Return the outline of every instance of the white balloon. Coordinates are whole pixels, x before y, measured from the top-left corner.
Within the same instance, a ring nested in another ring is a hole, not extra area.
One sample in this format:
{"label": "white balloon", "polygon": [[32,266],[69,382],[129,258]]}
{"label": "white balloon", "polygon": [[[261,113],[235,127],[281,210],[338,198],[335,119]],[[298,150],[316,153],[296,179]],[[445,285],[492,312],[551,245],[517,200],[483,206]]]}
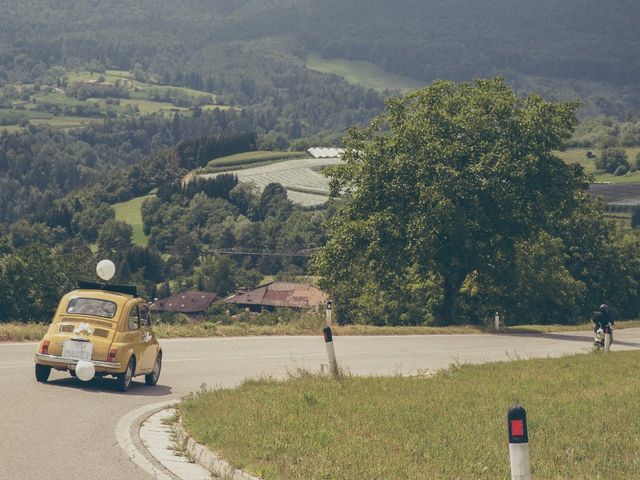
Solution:
{"label": "white balloon", "polygon": [[80,380],[85,381],[90,381],[95,375],[95,368],[92,362],[81,360],[76,364],[76,375]]}
{"label": "white balloon", "polygon": [[100,261],[97,265],[96,271],[98,275],[101,279],[105,281],[109,281],[115,274],[115,266],[113,262],[105,259]]}

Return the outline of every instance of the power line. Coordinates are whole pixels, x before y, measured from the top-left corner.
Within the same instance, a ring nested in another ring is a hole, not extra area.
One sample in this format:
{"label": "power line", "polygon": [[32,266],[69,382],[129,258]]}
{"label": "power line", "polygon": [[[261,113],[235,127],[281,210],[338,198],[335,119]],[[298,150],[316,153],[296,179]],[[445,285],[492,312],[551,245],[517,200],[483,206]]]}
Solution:
{"label": "power line", "polygon": [[267,250],[248,250],[226,249],[208,249],[207,253],[215,254],[230,255],[262,256],[298,257],[308,257],[320,249],[318,248],[309,248],[311,249],[306,249],[295,252],[273,251]]}

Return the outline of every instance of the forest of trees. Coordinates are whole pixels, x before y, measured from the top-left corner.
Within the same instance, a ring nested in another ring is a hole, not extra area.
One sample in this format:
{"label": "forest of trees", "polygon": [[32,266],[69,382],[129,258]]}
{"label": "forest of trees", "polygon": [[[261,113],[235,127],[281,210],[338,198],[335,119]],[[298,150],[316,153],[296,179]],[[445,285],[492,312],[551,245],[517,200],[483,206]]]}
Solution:
{"label": "forest of trees", "polygon": [[[480,3],[470,0],[446,2],[403,0],[392,4],[379,0],[354,0],[347,2],[299,0],[294,2],[240,0],[234,1],[221,0],[206,2],[190,0],[179,3],[147,0],[130,4],[107,0],[97,9],[91,4],[62,1],[31,0],[27,2],[9,1],[0,24],[5,56],[27,54],[29,58],[20,60],[24,68],[71,61],[92,61],[129,70],[137,64],[200,89],[220,90],[225,81],[232,80],[214,63],[201,63],[200,72],[195,69],[204,54],[232,54],[247,67],[247,49],[258,48],[253,40],[271,38],[270,42],[260,42],[263,47],[276,51],[284,42],[293,54],[296,46],[319,52],[329,57],[369,60],[390,71],[429,81],[439,77],[460,80],[495,73],[496,69],[509,68],[538,76],[604,80],[620,84],[639,84],[638,39],[635,24],[640,8],[636,2],[617,0],[605,3],[584,0],[523,2],[492,0]],[[179,61],[172,70],[171,61],[182,57],[192,69],[184,71]],[[248,97],[260,91],[259,84],[255,92],[246,84],[245,93]]]}
{"label": "forest of trees", "polygon": [[[55,307],[55,299],[81,277],[92,278],[91,267],[99,258],[111,258],[119,268],[116,281],[136,284],[147,298],[170,295],[173,290],[187,287],[214,291],[222,295],[232,292],[238,286],[254,287],[265,275],[278,275],[287,279],[307,272],[307,257],[252,257],[239,255],[225,256],[213,254],[214,249],[262,249],[292,252],[323,246],[325,239],[325,222],[334,208],[303,208],[288,201],[285,189],[278,184],[270,184],[260,193],[253,184],[240,184],[234,175],[223,175],[208,180],[197,178],[185,184],[183,178],[192,162],[202,163],[206,156],[256,149],[256,136],[254,132],[218,134],[214,136],[186,138],[174,146],[155,149],[130,166],[126,157],[108,156],[118,137],[84,130],[66,134],[56,130],[35,128],[22,134],[6,135],[5,181],[17,189],[2,191],[4,220],[0,225],[0,319],[45,320]],[[133,244],[131,225],[115,219],[112,203],[148,194],[152,189],[158,193],[149,196],[142,206],[144,229],[149,238],[147,247]],[[148,141],[159,126],[158,119],[148,118],[148,125],[141,119],[137,131],[128,131],[141,142],[137,146],[141,153],[149,148]],[[185,119],[179,128],[185,134],[198,132],[194,119]],[[28,146],[41,144],[49,155],[33,155]],[[57,269],[61,270],[60,283],[51,283]],[[38,135],[57,146],[60,152],[40,139]],[[52,176],[34,174],[43,171],[55,172]],[[95,141],[84,143],[77,136]],[[50,264],[41,269],[42,262]]]}
{"label": "forest of trees", "polygon": [[[306,257],[220,256],[211,252],[220,248],[295,251],[325,246],[343,212],[353,208],[350,199],[333,201],[323,208],[303,208],[290,203],[282,186],[274,183],[260,192],[230,176],[184,183],[185,174],[219,156],[255,150],[303,150],[310,146],[340,145],[347,128],[365,128],[385,107],[384,99],[399,96],[399,91],[375,91],[305,67],[307,54],[318,53],[325,57],[366,61],[427,84],[440,77],[458,81],[503,74],[520,94],[537,88],[553,101],[579,96],[585,105],[580,115],[600,115],[583,121],[571,139],[569,128],[553,148],[569,145],[599,149],[603,169],[619,173],[636,167],[636,160],[623,158],[616,148],[640,145],[640,48],[635,24],[640,4],[623,0],[606,3],[582,0],[528,2],[455,0],[450,2],[297,0],[292,2],[243,0],[159,0],[82,2],[66,0],[9,0],[0,21],[0,114],[0,140],[0,319],[47,319],[59,294],[88,272],[100,256],[111,256],[119,265],[118,281],[137,283],[148,297],[168,294],[172,288],[204,288],[227,294],[239,285],[252,286],[265,275],[288,277],[309,273]],[[611,295],[613,283],[602,282],[604,260],[613,268],[612,282],[627,282],[618,298],[624,315],[636,314],[633,267],[637,236],[621,232],[601,218],[598,206],[584,200],[575,225],[559,222],[532,236],[513,239],[514,283],[529,302],[519,304],[480,270],[470,268],[458,289],[460,320],[477,322],[485,309],[501,304],[520,319],[536,317],[563,321],[578,318],[591,296]],[[457,319],[440,315],[446,297],[442,272],[428,275],[398,261],[407,289],[389,289],[361,271],[346,277],[351,299],[336,294],[343,280],[322,270],[321,256],[315,268],[325,276],[325,286],[336,298],[342,320],[387,323],[451,322]],[[221,108],[205,108],[200,99],[168,90],[151,98],[185,108],[172,114],[143,115],[134,108],[121,113],[97,107],[96,98],[112,104],[136,94],[118,84],[96,87],[68,82],[72,70],[86,70],[102,75],[109,69],[124,70],[135,80],[161,86],[196,88]],[[142,208],[146,246],[134,245],[130,225],[116,220],[113,204],[149,194]],[[67,129],[32,124],[23,103],[48,114],[92,117],[92,125]],[[76,104],[34,103],[41,86],[62,88]],[[562,296],[548,303],[544,284],[555,285]],[[559,267],[560,276],[546,276],[552,267]],[[576,240],[572,247],[562,242],[564,238]],[[352,279],[363,280],[358,291]]]}

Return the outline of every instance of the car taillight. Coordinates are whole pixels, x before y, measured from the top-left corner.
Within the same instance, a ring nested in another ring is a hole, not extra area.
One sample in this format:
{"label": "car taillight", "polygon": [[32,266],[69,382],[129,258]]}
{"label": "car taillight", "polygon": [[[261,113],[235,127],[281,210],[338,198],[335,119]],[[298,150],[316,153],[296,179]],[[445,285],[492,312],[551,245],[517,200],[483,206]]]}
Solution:
{"label": "car taillight", "polygon": [[107,359],[108,362],[114,362],[117,352],[117,348],[111,348],[109,351]]}
{"label": "car taillight", "polygon": [[43,354],[48,354],[48,350],[50,342],[49,340],[44,340],[41,345],[40,353]]}

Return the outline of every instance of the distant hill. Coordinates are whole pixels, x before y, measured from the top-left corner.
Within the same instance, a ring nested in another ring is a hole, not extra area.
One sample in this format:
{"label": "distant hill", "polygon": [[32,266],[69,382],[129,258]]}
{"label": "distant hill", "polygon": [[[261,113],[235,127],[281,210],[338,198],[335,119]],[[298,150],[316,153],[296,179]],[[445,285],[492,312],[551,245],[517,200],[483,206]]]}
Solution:
{"label": "distant hill", "polygon": [[[297,104],[294,114],[310,126],[308,132],[365,121],[380,103],[349,91],[338,99],[331,97],[337,86],[337,76],[315,73],[304,67],[308,57],[370,62],[393,74],[407,78],[408,84],[425,84],[436,78],[463,80],[499,74],[509,77],[522,90],[539,90],[551,97],[560,89],[562,98],[589,97],[590,113],[614,114],[621,118],[640,113],[640,36],[637,32],[640,4],[637,0],[539,0],[530,2],[509,0],[241,0],[157,0],[81,2],[69,0],[7,0],[0,18],[0,82],[34,82],[53,75],[50,68],[57,65],[136,70],[142,75],[152,75],[158,82],[220,93],[222,102],[249,105]],[[347,104],[357,111],[335,121]],[[288,125],[288,135],[295,137],[297,127]],[[596,86],[579,82],[607,82],[606,87]],[[303,97],[318,99],[303,107]],[[344,98],[358,96],[357,105]],[[333,85],[326,92],[319,86]],[[321,115],[312,110],[323,108]],[[359,81],[363,85],[379,84]]]}
{"label": "distant hill", "polygon": [[74,56],[87,61],[93,50],[103,50],[98,60],[112,62],[110,66],[128,68],[135,62],[149,63],[161,56],[189,51],[192,57],[198,50],[217,49],[222,42],[278,37],[300,42],[306,50],[316,51],[325,56],[370,61],[392,72],[427,81],[436,78],[464,79],[489,75],[500,69],[512,69],[527,74],[557,78],[604,80],[622,84],[639,84],[640,77],[640,37],[637,33],[637,22],[640,17],[640,2],[633,0],[562,0],[539,0],[532,2],[505,0],[350,0],[346,1],[326,0],[183,0],[179,2],[159,0],[80,2],[65,0],[11,0],[6,3],[0,23],[0,39],[20,50],[30,47],[41,49],[42,59]]}

